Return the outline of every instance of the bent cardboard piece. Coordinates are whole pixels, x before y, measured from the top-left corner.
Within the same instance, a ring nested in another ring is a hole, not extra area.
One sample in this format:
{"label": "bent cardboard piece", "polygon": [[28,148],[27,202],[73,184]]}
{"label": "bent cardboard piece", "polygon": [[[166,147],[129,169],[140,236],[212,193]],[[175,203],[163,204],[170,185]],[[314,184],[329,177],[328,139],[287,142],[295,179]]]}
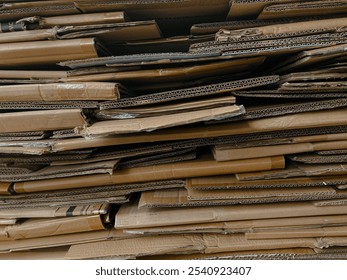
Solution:
{"label": "bent cardboard piece", "polygon": [[229,81],[220,83],[214,83],[207,85],[182,89],[168,91],[150,94],[134,97],[121,99],[115,102],[105,102],[100,104],[101,110],[108,109],[129,107],[133,107],[159,103],[184,99],[193,98],[225,93],[235,92],[242,89],[251,88],[274,84],[279,81],[279,76],[265,76],[263,77],[252,78],[246,79],[233,81]]}
{"label": "bent cardboard piece", "polygon": [[91,231],[103,230],[105,228],[103,224],[99,215],[93,216],[68,217],[64,218],[40,219],[29,219],[22,222],[12,226],[6,226],[0,230],[0,241],[13,240],[34,238],[46,236],[50,236],[82,232]]}
{"label": "bent cardboard piece", "polygon": [[101,121],[95,123],[81,131],[82,135],[86,137],[103,136],[118,134],[134,133],[139,132],[150,132],[159,129],[183,125],[191,124],[204,121],[215,120],[237,116],[245,112],[243,106],[232,105],[223,107],[208,109],[197,110],[188,112],[176,113],[152,117],[118,120]]}
{"label": "bent cardboard piece", "polygon": [[0,133],[14,132],[37,131],[46,131],[63,129],[67,129],[85,126],[87,123],[83,115],[81,110],[77,109],[73,109],[69,110],[68,109],[64,110],[57,110],[35,111],[20,112],[8,113],[0,113]]}
{"label": "bent cardboard piece", "polygon": [[204,223],[231,221],[282,218],[329,215],[336,215],[345,214],[347,210],[347,205],[321,206],[317,206],[312,202],[286,202],[282,203],[259,204],[249,205],[213,206],[178,208],[139,208],[137,203],[126,204],[122,205],[116,215],[115,227],[118,229],[128,229],[148,227],[169,226]]}
{"label": "bent cardboard piece", "polygon": [[231,189],[229,190],[246,189],[269,188],[281,188],[304,187],[329,186],[336,186],[343,185],[347,183],[347,176],[342,175],[338,176],[328,176],[306,177],[302,177],[281,179],[271,180],[241,181],[237,179],[235,175],[226,175],[222,176],[216,176],[204,177],[190,178],[186,180],[186,185],[185,187],[189,190],[224,190]]}
{"label": "bent cardboard piece", "polygon": [[17,218],[43,218],[66,217],[83,216],[100,215],[105,214],[109,211],[110,205],[108,204],[95,204],[93,205],[72,206],[50,207],[41,207],[34,208],[26,207],[18,209],[1,209],[0,214],[0,219]]}
{"label": "bent cardboard piece", "polygon": [[194,111],[200,109],[204,109],[228,106],[235,104],[236,100],[234,96],[227,96],[225,97],[219,97],[196,101],[187,101],[183,103],[179,103],[164,105],[149,106],[137,108],[119,109],[115,109],[101,110],[96,112],[96,117],[99,119],[119,119],[138,118],[156,116],[164,115],[183,112]]}
{"label": "bent cardboard piece", "polygon": [[252,120],[242,121],[230,123],[214,125],[198,125],[176,128],[170,128],[149,133],[142,133],[131,135],[119,135],[111,137],[105,137],[90,139],[77,138],[73,139],[65,139],[55,142],[52,146],[52,151],[63,151],[94,147],[141,143],[180,140],[239,135],[268,132],[281,131],[285,131],[295,129],[299,129],[320,128],[332,126],[346,125],[347,121],[346,117],[347,109],[344,108],[331,111],[326,110],[322,111],[299,113],[291,115]]}
{"label": "bent cardboard piece", "polygon": [[74,76],[61,79],[62,82],[78,82],[99,81],[103,81],[132,82],[140,83],[142,84],[166,82],[172,82],[187,81],[210,76],[215,76],[238,73],[251,69],[263,63],[265,57],[261,57],[257,57],[248,59],[234,59],[223,61],[192,65],[179,65],[175,67],[137,70],[111,73],[106,73],[90,75]]}
{"label": "bent cardboard piece", "polygon": [[135,22],[128,22],[109,24],[83,25],[85,26],[69,26],[61,27],[57,29],[57,38],[62,39],[71,39],[89,37],[93,37],[97,38],[102,41],[107,45],[125,41],[130,40],[138,41],[139,40],[145,40],[156,39],[161,38],[161,32],[155,21],[137,21]]}
{"label": "bent cardboard piece", "polygon": [[0,44],[0,56],[1,60],[0,65],[2,68],[23,66],[55,64],[64,60],[94,58],[98,57],[99,44],[92,38],[86,38],[84,39],[78,39],[55,41],[27,42],[16,43]]}
{"label": "bent cardboard piece", "polygon": [[330,32],[335,32],[342,28],[345,26],[346,18],[335,18],[331,19],[314,20],[310,21],[302,22],[287,23],[275,25],[262,26],[253,28],[249,28],[237,30],[227,30],[221,29],[216,35],[216,40],[221,42],[225,42],[229,40],[235,40],[239,38],[249,38],[253,40],[260,36],[266,36],[270,39],[271,38],[281,38],[297,36],[300,34],[300,36],[306,35],[323,33]]}
{"label": "bent cardboard piece", "polygon": [[300,153],[330,150],[347,149],[347,141],[345,140],[343,141],[314,142],[308,143],[302,143],[282,145],[260,146],[256,147],[242,148],[229,148],[222,147],[220,150],[218,146],[213,146],[213,153],[215,160],[220,161],[237,160],[241,159],[263,157],[281,155],[287,155]]}
{"label": "bent cardboard piece", "polygon": [[276,168],[284,168],[284,157],[279,157],[267,158],[252,160],[234,161],[219,163],[213,160],[209,155],[205,155],[196,160],[152,166],[132,168],[120,170],[116,170],[113,175],[102,174],[98,175],[89,175],[55,179],[21,182],[15,184],[13,190],[17,193],[23,193],[45,191],[98,186],[123,184],[175,179],[204,176],[230,174],[240,172],[246,172],[250,170],[270,170]]}
{"label": "bent cardboard piece", "polygon": [[107,83],[87,82],[85,83],[75,83],[61,84],[62,83],[47,84],[14,85],[0,86],[0,101],[55,101],[78,100],[82,101],[87,100],[117,100],[120,96],[121,89],[118,83]]}
{"label": "bent cardboard piece", "polygon": [[67,252],[68,252],[69,246],[62,246],[60,247],[45,249],[29,250],[21,252],[13,252],[0,254],[0,260],[63,260]]}
{"label": "bent cardboard piece", "polygon": [[332,59],[337,58],[342,56],[346,53],[347,49],[347,44],[338,44],[340,45],[320,48],[315,49],[311,50],[306,50],[279,63],[275,67],[271,69],[271,72],[280,73],[286,71],[293,71],[298,68],[302,68],[317,64],[326,62]]}
{"label": "bent cardboard piece", "polygon": [[182,235],[170,235],[143,237],[122,240],[106,241],[75,245],[71,246],[65,258],[70,259],[78,259],[97,258],[111,256],[117,256],[121,257],[130,256],[145,256],[165,254],[194,253],[198,252],[203,253],[213,253],[258,250],[296,248],[300,247],[307,248],[314,248],[329,247],[337,245],[345,245],[347,242],[347,237],[340,237],[324,238],[320,239],[316,238],[290,239],[264,240],[248,240],[241,234],[226,235],[214,234],[184,234]]}
{"label": "bent cardboard piece", "polygon": [[267,5],[271,4],[282,3],[300,2],[301,1],[285,0],[255,0],[251,1],[245,0],[232,0],[230,10],[228,14],[227,19],[234,19],[253,18],[257,18],[257,17]]}
{"label": "bent cardboard piece", "polygon": [[323,164],[330,163],[346,163],[347,161],[347,155],[321,155],[314,153],[309,153],[305,154],[302,154],[290,155],[286,157],[288,158],[292,161],[310,164],[314,164],[325,163]]}
{"label": "bent cardboard piece", "polygon": [[37,22],[41,28],[46,28],[58,26],[74,26],[87,25],[104,24],[108,24],[125,22],[127,18],[123,11],[118,11],[116,12],[94,13],[87,14],[73,15],[67,15],[47,17],[32,17],[21,19],[20,22],[27,22],[31,23],[33,22]]}
{"label": "bent cardboard piece", "polygon": [[67,71],[57,71],[29,70],[0,70],[0,78],[3,79],[16,80],[21,79],[25,79],[29,80],[34,79],[40,80],[53,79],[57,79],[67,77]]}
{"label": "bent cardboard piece", "polygon": [[13,32],[0,33],[0,44],[8,43],[23,42],[41,41],[50,40],[55,40],[56,38],[57,32],[55,28],[51,28],[53,29],[32,30],[21,31]]}
{"label": "bent cardboard piece", "polygon": [[344,1],[321,1],[307,2],[303,2],[282,4],[271,4],[265,7],[259,15],[258,15],[257,19],[271,19],[282,18],[284,14],[287,17],[317,16],[319,15],[334,14],[341,14],[347,12],[347,3]]}
{"label": "bent cardboard piece", "polygon": [[16,219],[2,219],[4,218],[0,219],[0,225],[12,225],[16,224],[18,220]]}
{"label": "bent cardboard piece", "polygon": [[284,229],[282,230],[280,229],[257,232],[255,229],[255,232],[245,233],[246,238],[250,240],[256,240],[260,239],[262,240],[269,239],[292,238],[306,238],[315,237],[319,238],[332,237],[342,237],[346,235],[347,226],[340,225],[342,226],[332,226],[319,228],[291,229]]}
{"label": "bent cardboard piece", "polygon": [[62,178],[78,176],[86,175],[91,174],[102,174],[107,173],[112,175],[114,171],[120,160],[111,160],[109,161],[102,161],[94,163],[89,163],[73,165],[63,166],[47,166],[29,173],[23,174],[0,174],[0,180],[4,182],[15,182],[22,181],[41,180],[58,178]]}

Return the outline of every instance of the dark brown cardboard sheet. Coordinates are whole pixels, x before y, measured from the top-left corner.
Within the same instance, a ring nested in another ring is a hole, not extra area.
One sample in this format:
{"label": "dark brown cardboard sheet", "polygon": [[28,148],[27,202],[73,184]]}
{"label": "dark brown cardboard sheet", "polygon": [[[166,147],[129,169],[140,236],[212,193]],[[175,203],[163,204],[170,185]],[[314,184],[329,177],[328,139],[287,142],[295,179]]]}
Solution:
{"label": "dark brown cardboard sheet", "polygon": [[287,156],[291,161],[300,162],[310,164],[329,163],[346,163],[347,161],[347,155],[324,155],[324,156],[314,153],[308,153],[306,154],[299,154]]}

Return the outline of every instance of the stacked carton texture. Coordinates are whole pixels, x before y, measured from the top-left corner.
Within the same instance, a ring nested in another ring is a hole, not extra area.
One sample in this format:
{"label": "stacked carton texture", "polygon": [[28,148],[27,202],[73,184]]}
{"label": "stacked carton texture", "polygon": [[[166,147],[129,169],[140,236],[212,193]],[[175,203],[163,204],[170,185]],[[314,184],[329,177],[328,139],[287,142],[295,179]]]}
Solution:
{"label": "stacked carton texture", "polygon": [[0,250],[0,259],[144,259],[347,259],[347,1],[225,0],[128,0],[120,1],[62,0],[40,1],[2,0],[0,8]]}

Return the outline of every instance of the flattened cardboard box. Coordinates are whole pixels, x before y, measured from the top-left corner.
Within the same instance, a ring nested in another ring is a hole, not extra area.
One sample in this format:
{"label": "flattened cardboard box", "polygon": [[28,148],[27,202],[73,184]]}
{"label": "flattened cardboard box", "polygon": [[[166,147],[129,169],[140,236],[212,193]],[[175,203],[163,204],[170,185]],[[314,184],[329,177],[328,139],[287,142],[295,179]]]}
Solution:
{"label": "flattened cardboard box", "polygon": [[203,109],[186,112],[180,112],[171,114],[149,117],[131,119],[111,120],[97,122],[81,131],[82,135],[86,137],[104,136],[118,134],[123,134],[141,132],[150,132],[159,129],[196,123],[206,121],[233,117],[244,113],[244,106],[231,105],[229,106],[207,109]]}
{"label": "flattened cardboard box", "polygon": [[346,125],[347,121],[345,117],[346,109],[337,109],[332,111],[322,111],[301,113],[285,116],[237,122],[207,126],[200,126],[198,125],[185,127],[181,127],[178,132],[177,128],[170,128],[149,133],[141,133],[128,136],[128,135],[113,137],[109,137],[90,139],[84,139],[80,138],[72,139],[67,139],[55,142],[52,148],[53,151],[63,151],[86,148],[115,145],[130,144],[154,142],[180,140],[215,137],[239,135],[258,133],[290,130],[295,129],[303,129],[329,127],[333,126]]}
{"label": "flattened cardboard box", "polygon": [[216,35],[216,41],[225,42],[229,40],[237,40],[241,37],[248,38],[252,40],[266,36],[268,39],[273,38],[281,38],[314,34],[324,33],[331,32],[335,32],[342,28],[344,28],[345,24],[346,18],[334,18],[332,19],[326,19],[301,22],[288,23],[276,25],[262,26],[254,28],[249,28],[237,30],[227,30],[221,29]]}
{"label": "flattened cardboard box", "polygon": [[92,58],[98,57],[98,46],[93,38],[88,38],[84,39],[77,39],[58,41],[29,42],[4,44],[0,45],[0,55],[1,61],[0,65],[3,69],[12,67],[25,66],[55,64],[64,60]]}
{"label": "flattened cardboard box", "polygon": [[218,233],[225,233],[229,234],[234,233],[242,233],[257,232],[273,230],[288,229],[311,228],[319,228],[331,226],[345,225],[347,221],[347,215],[333,215],[331,216],[323,216],[303,217],[287,218],[265,219],[223,222],[215,223],[194,224],[171,226],[165,226],[129,229],[123,229],[125,233],[136,235],[157,234],[173,234],[201,232],[218,231]]}
{"label": "flattened cardboard box", "polygon": [[220,176],[200,177],[187,179],[186,184],[186,189],[199,190],[215,190],[238,189],[275,188],[280,188],[303,187],[326,186],[335,186],[342,185],[347,183],[347,176],[343,175],[337,176],[328,176],[306,177],[302,177],[281,179],[248,181],[241,181],[237,179],[235,175],[226,175],[224,176]]}
{"label": "flattened cardboard box", "polygon": [[12,226],[8,226],[0,228],[0,240],[2,241],[34,238],[46,236],[50,236],[82,232],[91,231],[103,230],[105,228],[101,220],[100,216],[81,216],[79,217],[68,217],[64,218],[44,219],[30,219]]}
{"label": "flattened cardboard box", "polygon": [[72,128],[81,127],[85,126],[87,123],[83,115],[81,110],[77,109],[73,109],[69,110],[68,109],[64,110],[57,110],[35,111],[20,112],[8,113],[0,113],[0,133],[14,132],[37,131],[46,131]]}
{"label": "flattened cardboard box", "polygon": [[319,238],[328,237],[334,237],[345,236],[346,232],[347,226],[331,226],[327,227],[311,229],[290,229],[269,231],[255,232],[245,234],[246,238],[250,240],[256,240],[254,239],[261,240],[269,239],[290,238],[304,238],[315,237]]}
{"label": "flattened cardboard box", "polygon": [[62,84],[58,83],[54,84],[41,84],[19,85],[0,86],[0,101],[48,101],[85,100],[116,100],[120,98],[120,94],[123,89],[116,83],[99,83],[87,82],[85,83],[76,83]]}
{"label": "flattened cardboard box", "polygon": [[312,187],[308,189],[304,188],[292,188],[280,189],[276,191],[273,189],[262,189],[235,191],[235,190],[220,192],[222,191],[190,191],[188,194],[186,190],[174,189],[149,191],[142,193],[139,203],[139,207],[147,207],[151,208],[162,207],[185,207],[210,206],[248,204],[271,203],[277,202],[300,201],[307,201],[321,199],[327,199],[344,198],[347,196],[346,192],[342,191],[335,192],[333,188],[329,187]]}
{"label": "flattened cardboard box", "polygon": [[188,224],[205,223],[227,221],[235,221],[261,219],[313,216],[346,214],[347,205],[329,206],[315,206],[314,202],[288,202],[286,203],[278,203],[246,205],[221,206],[203,207],[175,208],[139,208],[136,203],[122,205],[116,216],[115,227],[118,229],[130,229],[147,227],[168,226],[172,226]]}
{"label": "flattened cardboard box", "polygon": [[193,111],[200,109],[214,108],[233,105],[236,101],[235,97],[231,96],[224,97],[211,98],[204,100],[194,101],[164,105],[149,106],[137,108],[121,109],[115,109],[101,110],[95,113],[98,119],[114,119],[137,118],[155,116],[157,116],[175,113]]}
{"label": "flattened cardboard box", "polygon": [[213,153],[215,160],[219,161],[236,160],[248,158],[253,158],[271,156],[286,155],[309,152],[313,152],[321,150],[325,151],[328,150],[336,150],[343,149],[347,148],[347,141],[346,140],[342,141],[315,142],[307,143],[302,143],[282,145],[277,145],[263,146],[244,148],[227,148],[215,146],[213,148]]}
{"label": "flattened cardboard box", "polygon": [[151,237],[146,237],[130,239],[125,240],[96,242],[87,244],[75,245],[71,246],[66,256],[67,259],[81,259],[114,256],[140,256],[165,254],[192,253],[198,252],[203,253],[212,253],[255,250],[295,248],[301,247],[306,248],[324,247],[322,246],[330,247],[336,244],[343,244],[347,243],[347,237],[335,237],[324,239],[309,238],[303,239],[288,239],[266,240],[256,241],[258,240],[246,240],[243,235],[239,235],[235,234],[231,235],[205,234],[188,234],[184,235],[171,235]]}
{"label": "flattened cardboard box", "polygon": [[175,179],[213,175],[218,175],[242,172],[246,172],[249,170],[270,170],[274,168],[284,168],[284,157],[267,158],[248,161],[236,161],[232,162],[218,163],[213,160],[208,155],[196,160],[153,166],[133,168],[120,170],[116,170],[113,175],[108,175],[104,174],[98,175],[89,175],[66,178],[60,178],[49,180],[44,180],[21,182],[17,183],[13,186],[13,190],[17,193],[22,193],[43,191],[87,187],[109,185],[133,183]]}
{"label": "flattened cardboard box", "polygon": [[0,218],[46,218],[61,217],[84,216],[99,215],[106,214],[111,206],[107,204],[96,204],[98,205],[80,206],[71,206],[57,207],[35,208],[13,209],[2,209],[0,213]]}
{"label": "flattened cardboard box", "polygon": [[306,1],[306,2],[279,4],[269,5],[264,8],[257,18],[260,19],[265,19],[282,18],[284,13],[288,17],[314,16],[320,15],[331,14],[342,14],[347,12],[347,3],[344,1],[318,1],[310,2]]}

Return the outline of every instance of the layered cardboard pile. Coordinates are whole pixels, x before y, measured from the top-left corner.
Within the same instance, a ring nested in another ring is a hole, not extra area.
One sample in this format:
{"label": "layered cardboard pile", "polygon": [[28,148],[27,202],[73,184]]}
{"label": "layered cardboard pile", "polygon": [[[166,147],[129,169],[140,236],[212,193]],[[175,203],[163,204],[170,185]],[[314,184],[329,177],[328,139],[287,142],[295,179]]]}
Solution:
{"label": "layered cardboard pile", "polygon": [[347,1],[335,1],[193,0],[99,1],[79,0],[31,1],[3,0],[0,12],[0,259],[7,259],[133,259],[137,258],[174,259],[347,259],[347,29]]}

